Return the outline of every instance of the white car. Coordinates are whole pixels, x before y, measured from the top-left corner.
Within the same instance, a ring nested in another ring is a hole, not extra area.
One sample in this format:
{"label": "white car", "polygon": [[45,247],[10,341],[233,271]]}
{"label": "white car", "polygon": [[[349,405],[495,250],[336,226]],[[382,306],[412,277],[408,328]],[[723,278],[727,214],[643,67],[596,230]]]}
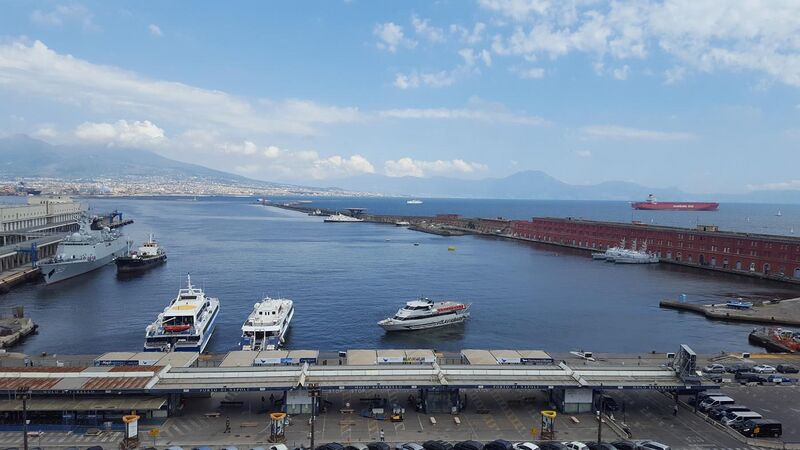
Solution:
{"label": "white car", "polygon": [[752,368],[752,372],[756,373],[765,374],[772,374],[777,372],[776,368],[769,365],[763,364],[759,365],[757,365]]}
{"label": "white car", "polygon": [[705,373],[716,374],[720,374],[725,373],[726,369],[724,365],[714,363],[716,364],[710,364],[704,367],[702,370]]}
{"label": "white car", "polygon": [[564,442],[563,444],[567,447],[572,450],[589,450],[589,447],[585,444],[581,442],[575,441],[571,441],[573,442]]}
{"label": "white car", "polygon": [[514,443],[512,447],[516,450],[538,450],[541,448],[540,447],[533,443],[529,442],[522,442],[518,443]]}
{"label": "white car", "polygon": [[640,449],[651,450],[671,450],[669,446],[655,441],[645,440],[639,441],[634,441]]}

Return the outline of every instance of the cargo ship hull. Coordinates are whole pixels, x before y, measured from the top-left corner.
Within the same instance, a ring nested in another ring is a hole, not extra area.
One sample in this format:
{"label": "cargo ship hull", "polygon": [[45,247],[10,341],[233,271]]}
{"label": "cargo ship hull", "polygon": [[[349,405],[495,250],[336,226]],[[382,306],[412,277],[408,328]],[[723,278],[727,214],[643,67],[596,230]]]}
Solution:
{"label": "cargo ship hull", "polygon": [[720,203],[710,202],[650,202],[645,201],[632,203],[632,208],[639,210],[662,210],[685,211],[717,211]]}

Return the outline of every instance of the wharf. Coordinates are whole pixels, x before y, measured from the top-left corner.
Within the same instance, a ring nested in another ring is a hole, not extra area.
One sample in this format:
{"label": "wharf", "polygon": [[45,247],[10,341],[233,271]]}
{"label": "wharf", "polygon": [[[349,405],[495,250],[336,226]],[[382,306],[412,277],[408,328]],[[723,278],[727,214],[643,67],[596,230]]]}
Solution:
{"label": "wharf", "polygon": [[38,327],[30,318],[4,318],[0,320],[0,349],[8,348],[14,345],[18,342],[36,331]]}
{"label": "wharf", "polygon": [[663,300],[658,304],[661,308],[681,310],[701,314],[707,318],[713,320],[733,321],[760,324],[800,326],[800,298],[794,298],[753,306],[751,309],[741,310],[728,308],[725,303],[701,305],[669,300]]}
{"label": "wharf", "polygon": [[24,267],[10,270],[0,273],[0,295],[9,292],[14,287],[25,282],[38,279],[41,270],[37,267]]}

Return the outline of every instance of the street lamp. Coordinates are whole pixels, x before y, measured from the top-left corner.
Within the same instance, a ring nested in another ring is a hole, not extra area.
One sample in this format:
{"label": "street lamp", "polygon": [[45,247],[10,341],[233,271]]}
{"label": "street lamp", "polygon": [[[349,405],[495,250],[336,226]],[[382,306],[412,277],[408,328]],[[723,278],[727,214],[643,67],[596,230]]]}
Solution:
{"label": "street lamp", "polygon": [[23,450],[28,450],[28,431],[27,424],[28,426],[27,413],[27,400],[30,399],[30,387],[24,386],[17,389],[17,396],[22,399],[23,412],[22,416],[23,426]]}
{"label": "street lamp", "polygon": [[320,390],[318,384],[309,384],[309,394],[311,398],[311,425],[310,450],[314,450],[315,440],[315,420],[317,400],[320,394]]}

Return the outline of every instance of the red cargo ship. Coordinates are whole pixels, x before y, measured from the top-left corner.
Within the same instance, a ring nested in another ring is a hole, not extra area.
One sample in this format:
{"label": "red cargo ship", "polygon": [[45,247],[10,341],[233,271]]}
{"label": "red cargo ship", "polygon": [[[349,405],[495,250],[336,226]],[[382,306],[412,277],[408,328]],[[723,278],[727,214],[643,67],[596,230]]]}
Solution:
{"label": "red cargo ship", "polygon": [[719,208],[719,203],[713,202],[658,202],[654,196],[655,195],[650,194],[645,202],[634,202],[631,204],[634,209],[641,210],[664,210],[687,211],[715,211]]}

